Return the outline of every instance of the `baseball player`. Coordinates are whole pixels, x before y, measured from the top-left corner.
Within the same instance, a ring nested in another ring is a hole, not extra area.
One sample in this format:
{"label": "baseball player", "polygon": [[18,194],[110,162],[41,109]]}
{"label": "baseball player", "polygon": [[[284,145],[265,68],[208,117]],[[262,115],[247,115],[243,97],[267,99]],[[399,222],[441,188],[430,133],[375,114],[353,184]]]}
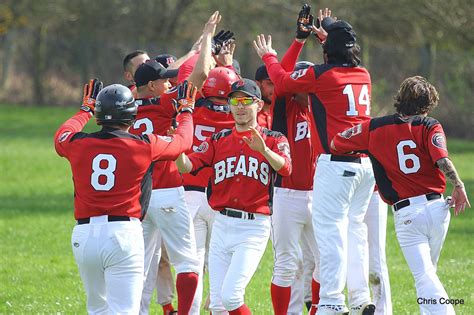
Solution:
{"label": "baseball player", "polygon": [[[157,250],[156,247],[161,245],[161,237],[166,245],[171,263],[175,268],[177,274],[176,283],[178,298],[178,313],[188,314],[191,307],[198,281],[199,265],[196,255],[196,249],[192,219],[185,203],[183,181],[173,161],[155,163],[153,174],[153,189],[147,215],[143,221],[143,225],[145,245],[145,276],[147,276],[153,256]],[[168,91],[170,87],[169,78],[177,76],[178,71],[168,70],[155,60],[149,60],[138,67],[134,78],[136,83],[139,99],[137,99],[138,109],[137,118],[132,130],[136,134],[145,134],[154,133],[165,137],[172,124],[173,115],[173,100],[177,89]],[[204,28],[202,48],[196,66],[188,79],[200,88],[208,73],[211,60],[211,40],[217,24],[221,19],[217,10],[211,17]]]}
{"label": "baseball player", "polygon": [[150,59],[148,53],[142,50],[137,50],[128,54],[124,57],[123,64],[123,71],[124,69],[123,75],[124,79],[129,83],[128,87],[132,92],[134,97],[137,97],[137,93],[134,78],[135,73],[138,67],[143,63]]}
{"label": "baseball player", "polygon": [[385,248],[386,240],[387,218],[387,204],[381,198],[377,186],[370,199],[366,214],[364,218],[364,222],[367,226],[369,262],[369,282],[375,307],[375,315],[392,315],[392,310],[391,293],[388,269],[387,265]]}
{"label": "baseball player", "polygon": [[[232,84],[240,79],[233,70],[223,67],[216,67],[209,72],[209,75],[201,90],[202,98],[198,99],[193,116],[194,127],[193,148],[188,153],[197,151],[202,142],[213,134],[225,130],[231,130],[235,123],[230,111],[226,96],[230,93]],[[212,172],[212,168],[205,168],[194,174],[183,174],[184,181],[185,195],[187,205],[193,219],[196,242],[197,254],[199,261],[199,270],[201,271],[199,279],[198,286],[191,311],[192,314],[199,314],[202,298],[202,272],[205,264],[207,251],[209,243],[215,211],[211,209],[207,200],[206,189]]]}
{"label": "baseball player", "polygon": [[[422,77],[414,76],[403,81],[396,97],[395,106],[397,113],[389,116],[374,118],[336,135],[331,145],[332,150],[339,153],[355,151],[367,152],[371,158],[379,190],[382,197],[393,208],[396,235],[405,258],[414,278],[421,314],[455,314],[453,307],[450,303],[442,303],[442,299],[448,300],[448,296],[436,273],[437,263],[448,229],[450,218],[449,206],[455,206],[454,213],[458,215],[470,206],[464,186],[449,158],[443,128],[437,120],[427,116],[438,103],[439,97],[435,87]],[[454,187],[451,201],[444,199],[442,194],[445,190],[446,177]]]}
{"label": "baseball player", "polygon": [[[332,155],[329,148],[329,142],[336,133],[369,119],[371,82],[369,74],[366,69],[359,67],[359,47],[356,43],[356,35],[349,23],[339,20],[326,27],[327,37],[323,46],[325,64],[296,71],[292,73],[286,72],[279,63],[275,52],[271,46],[271,36],[266,40],[264,35],[260,35],[254,43],[256,50],[265,63],[271,80],[286,93],[308,93],[315,124],[315,134],[311,135],[312,143],[319,155],[314,179],[313,206],[313,227],[320,254],[320,297],[317,314],[343,314],[348,313],[343,292],[347,280],[349,305],[353,314],[373,314],[375,307],[371,302],[368,278],[367,230],[363,221],[375,182],[369,158],[360,154],[344,155]],[[298,19],[298,32],[307,37],[313,29],[309,6],[305,5]]]}
{"label": "baseball player", "polygon": [[[275,99],[273,113],[273,130],[282,132],[288,138],[291,152],[293,152],[292,167],[293,171],[291,176],[283,178],[277,177],[274,191],[272,225],[272,238],[275,254],[274,269],[271,287],[272,299],[275,314],[287,315],[291,292],[291,285],[298,269],[298,254],[300,238],[305,238],[314,256],[314,261],[319,261],[311,220],[311,211],[313,180],[315,169],[316,154],[311,145],[310,132],[312,125],[311,115],[307,100],[308,94],[284,94],[279,91],[281,86],[275,85]],[[281,64],[286,71],[298,71],[314,65],[308,62],[300,62],[294,67],[304,42],[296,39],[283,58]],[[316,282],[319,278],[319,271],[315,269],[314,278]]]}
{"label": "baseball player", "polygon": [[291,173],[291,165],[288,142],[283,135],[258,126],[256,118],[258,110],[262,108],[261,93],[255,82],[247,79],[233,83],[229,101],[236,126],[231,130],[220,132],[203,142],[197,151],[188,156],[182,155],[178,161],[178,166],[181,172],[194,172],[205,166],[210,166],[213,170],[210,182],[209,203],[213,210],[220,212],[215,215],[210,243],[209,262],[210,286],[210,308],[213,315],[226,314],[252,314],[244,302],[245,289],[256,270],[265,250],[270,231],[269,207],[271,183],[274,171],[286,177]]}
{"label": "baseball player", "polygon": [[[81,110],[63,124],[57,131],[54,138],[56,152],[70,161],[74,185],[75,218],[78,222],[73,231],[71,243],[75,260],[78,266],[87,296],[87,309],[90,314],[109,313],[117,314],[121,313],[138,314],[143,281],[144,251],[142,228],[139,220],[146,207],[141,204],[149,198],[150,186],[141,186],[152,161],[172,159],[189,147],[192,140],[192,111],[196,89],[190,84],[184,84],[180,88],[176,105],[180,125],[175,135],[166,140],[154,135],[140,136],[131,135],[128,130],[135,120],[137,109],[132,93],[127,87],[116,84],[108,86],[100,91],[102,83],[92,79],[84,88],[84,96]],[[97,124],[103,126],[100,131],[88,134],[80,132],[95,112]]]}
{"label": "baseball player", "polygon": [[268,74],[265,65],[261,65],[255,72],[255,81],[259,87],[261,91],[262,95],[262,100],[264,101],[264,105],[261,111],[258,112],[257,121],[259,125],[266,128],[271,129],[272,125],[272,118],[271,114],[272,110],[271,108],[274,91],[274,85],[268,76]]}

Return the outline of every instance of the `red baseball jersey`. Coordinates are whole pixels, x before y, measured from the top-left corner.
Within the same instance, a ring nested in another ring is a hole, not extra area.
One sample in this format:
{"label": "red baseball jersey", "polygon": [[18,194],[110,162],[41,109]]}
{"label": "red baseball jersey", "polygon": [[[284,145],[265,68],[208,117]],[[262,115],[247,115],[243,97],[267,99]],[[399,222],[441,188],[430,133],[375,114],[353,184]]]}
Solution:
{"label": "red baseball jersey", "polygon": [[272,117],[271,108],[270,106],[270,111],[264,111],[263,109],[257,113],[257,121],[258,125],[264,128],[271,129],[272,123]]}
{"label": "red baseball jersey", "polygon": [[141,183],[152,162],[156,160],[174,160],[183,152],[191,146],[192,134],[192,116],[188,114],[179,115],[178,119],[181,125],[174,137],[165,138],[154,134],[138,136],[116,129],[104,127],[100,131],[88,134],[80,132],[90,118],[90,114],[83,111],[80,111],[62,125],[55,134],[55,149],[59,155],[68,159],[72,170],[74,189],[75,219],[104,215],[126,216],[140,218],[142,207],[139,201],[142,192]]}
{"label": "red baseball jersey", "polygon": [[441,125],[438,121],[429,117],[417,116],[401,117],[398,113],[394,115],[376,118],[358,125],[339,134],[334,139],[334,145],[337,153],[355,151],[368,153],[371,159],[378,188],[381,195],[385,202],[392,204],[404,199],[433,192],[443,193],[445,189],[445,178],[443,173],[437,168],[436,163],[440,158],[448,157],[445,135]]}
{"label": "red baseball jersey", "polygon": [[274,186],[285,188],[299,190],[312,190],[313,186],[313,179],[315,171],[316,159],[316,153],[312,145],[311,139],[312,117],[309,106],[297,103],[292,95],[285,96],[275,96],[273,108],[273,121],[272,130],[280,132],[287,137],[290,146],[290,150],[292,157],[292,174],[286,177],[278,176]]}
{"label": "red baseball jersey", "polygon": [[[196,152],[203,141],[210,137],[215,133],[225,130],[231,130],[234,126],[234,119],[227,104],[223,105],[214,104],[208,100],[201,98],[196,102],[196,106],[193,115],[194,129],[193,144],[192,148],[188,153]],[[212,170],[210,167],[205,167],[196,173],[190,174],[183,174],[184,178],[184,183],[185,189],[196,189],[204,191],[204,190],[208,185]]]}
{"label": "red baseball jersey", "polygon": [[[177,90],[174,88],[156,98],[137,99],[138,110],[136,120],[134,124],[130,129],[130,133],[138,135],[149,134],[153,133],[162,136],[167,136],[167,132],[170,128],[174,117],[176,113],[172,100],[177,97]],[[177,168],[175,161],[161,161],[155,163],[153,168],[152,183],[153,189],[178,187],[183,185],[183,179]]]}
{"label": "red baseball jersey", "polygon": [[[225,208],[233,208],[253,213],[270,214],[269,202],[270,198],[270,192],[273,188],[273,178],[274,172],[269,163],[263,155],[251,149],[243,140],[243,136],[251,137],[250,131],[244,132],[237,132],[234,127],[232,130],[219,132],[202,143],[197,151],[188,156],[193,165],[192,173],[204,167],[212,167],[212,174],[210,182],[209,203],[212,209],[219,211]],[[265,128],[257,127],[267,146],[285,159],[285,164],[277,173],[283,176],[291,175],[291,161],[288,141],[282,134]]]}
{"label": "red baseball jersey", "polygon": [[356,125],[369,120],[370,108],[371,83],[370,76],[367,70],[361,67],[355,67],[342,64],[323,64],[292,72],[288,72],[279,64],[276,56],[268,53],[263,58],[267,68],[269,76],[278,91],[282,93],[309,93],[311,110],[314,118],[316,134],[311,137],[314,146],[318,154],[323,153],[330,153],[330,141],[337,133]]}

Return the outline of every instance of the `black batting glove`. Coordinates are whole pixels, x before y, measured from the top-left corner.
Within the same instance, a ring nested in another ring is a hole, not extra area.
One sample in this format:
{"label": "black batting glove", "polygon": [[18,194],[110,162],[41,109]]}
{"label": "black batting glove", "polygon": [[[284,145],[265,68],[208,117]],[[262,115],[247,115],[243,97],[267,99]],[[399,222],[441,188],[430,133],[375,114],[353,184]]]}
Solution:
{"label": "black batting glove", "polygon": [[313,16],[310,14],[311,6],[308,4],[304,4],[298,15],[297,25],[296,36],[297,39],[305,39],[310,35],[312,31],[312,27],[314,20]]}
{"label": "black batting glove", "polygon": [[234,33],[230,31],[226,31],[222,30],[220,32],[215,35],[212,39],[211,44],[211,50],[213,55],[217,55],[220,51],[225,43],[233,38]]}

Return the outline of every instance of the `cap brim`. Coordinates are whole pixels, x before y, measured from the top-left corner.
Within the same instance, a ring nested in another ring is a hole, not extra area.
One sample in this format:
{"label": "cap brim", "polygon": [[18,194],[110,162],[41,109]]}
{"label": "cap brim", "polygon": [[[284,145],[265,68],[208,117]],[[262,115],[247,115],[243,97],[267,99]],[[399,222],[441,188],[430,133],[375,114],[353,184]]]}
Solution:
{"label": "cap brim", "polygon": [[231,91],[228,95],[228,97],[231,97],[232,94],[238,92],[240,92],[252,97],[257,97],[258,99],[258,96],[246,91],[240,90],[233,90],[235,91]]}
{"label": "cap brim", "polygon": [[178,76],[179,69],[178,71],[178,69],[174,69],[172,70],[168,70],[160,77],[165,78],[173,78]]}

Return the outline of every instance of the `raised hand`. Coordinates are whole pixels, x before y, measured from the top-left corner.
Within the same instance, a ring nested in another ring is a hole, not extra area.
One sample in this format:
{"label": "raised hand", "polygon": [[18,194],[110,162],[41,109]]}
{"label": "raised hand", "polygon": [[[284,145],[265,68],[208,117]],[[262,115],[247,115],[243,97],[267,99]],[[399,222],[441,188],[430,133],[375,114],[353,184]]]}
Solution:
{"label": "raised hand", "polygon": [[297,39],[305,39],[310,35],[312,31],[312,27],[314,19],[312,15],[310,14],[311,6],[308,4],[304,4],[300,11],[298,15],[297,23],[296,36]]}
{"label": "raised hand", "polygon": [[249,138],[245,136],[242,138],[245,143],[253,150],[263,154],[267,148],[265,142],[260,134],[255,128],[251,127],[250,129],[251,133],[251,137]]}
{"label": "raised hand", "polygon": [[230,39],[224,43],[219,53],[215,58],[217,62],[218,66],[231,66],[233,63],[233,57],[236,45],[234,40]]}
{"label": "raised hand", "polygon": [[212,34],[212,36],[215,32],[217,24],[220,22],[221,18],[219,11],[215,11],[211,16],[205,25],[203,31],[203,37],[205,33],[206,34]]}
{"label": "raised hand", "polygon": [[233,37],[234,33],[230,31],[226,31],[222,30],[214,36],[212,40],[212,52],[214,55],[218,55],[223,46],[229,41],[233,40]]}
{"label": "raised hand", "polygon": [[253,44],[256,51],[260,58],[262,58],[265,54],[270,53],[272,54],[277,55],[277,53],[272,47],[272,40],[271,35],[268,35],[268,39],[265,39],[265,35],[261,34],[259,35],[258,35],[256,40],[253,41]]}
{"label": "raised hand", "polygon": [[332,12],[330,9],[326,8],[323,10],[319,10],[317,21],[317,25],[312,25],[312,30],[314,34],[319,40],[322,43],[326,40],[327,36],[327,32],[326,30],[328,26],[337,20],[338,19],[334,17],[331,17]]}
{"label": "raised hand", "polygon": [[177,113],[189,112],[192,113],[194,109],[195,100],[196,92],[197,94],[197,89],[192,82],[184,81],[178,86],[177,97],[174,103],[175,109]]}
{"label": "raised hand", "polygon": [[103,83],[97,79],[91,79],[88,83],[84,85],[83,96],[83,101],[80,109],[84,111],[89,112],[93,115],[94,114],[96,98],[98,94],[103,87]]}

